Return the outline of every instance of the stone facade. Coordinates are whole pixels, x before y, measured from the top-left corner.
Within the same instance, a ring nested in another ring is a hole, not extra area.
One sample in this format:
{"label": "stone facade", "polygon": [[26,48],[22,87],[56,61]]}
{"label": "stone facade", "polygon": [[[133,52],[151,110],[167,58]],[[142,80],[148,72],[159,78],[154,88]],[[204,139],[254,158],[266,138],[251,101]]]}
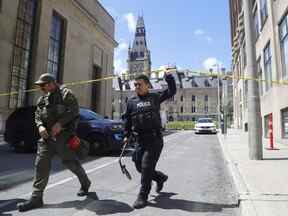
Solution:
{"label": "stone facade", "polygon": [[[218,82],[217,78],[212,79],[212,78],[206,75],[194,75],[189,71],[177,71],[173,72],[177,87],[177,92],[175,96],[170,100],[164,102],[161,106],[161,112],[166,114],[167,120],[196,120],[201,117],[211,117],[217,120],[218,112],[217,106],[218,104],[217,100],[218,94]],[[127,98],[131,97],[134,93],[134,89],[133,80],[125,82],[123,86],[123,91],[120,91],[117,85],[113,91],[112,109],[114,113],[113,117],[118,118],[120,114],[118,113],[123,113],[125,111]],[[163,91],[167,86],[166,82],[163,79],[163,77],[156,78],[149,78],[153,88],[150,90],[156,92]],[[220,101],[222,101],[222,80],[220,80],[220,86],[219,91],[220,97]]]}
{"label": "stone facade", "polygon": [[[288,80],[287,61],[288,57],[286,36],[287,28],[283,23],[287,22],[288,0],[283,0],[279,1],[271,0],[262,1],[258,0],[253,0],[254,32],[256,28],[256,55],[258,67],[259,89],[261,104],[261,111],[263,131],[264,138],[268,136],[268,116],[272,114],[273,120],[273,133],[276,142],[281,143],[288,144],[288,118],[287,120],[288,99],[287,95],[288,85],[282,83]],[[239,128],[243,128],[247,129],[248,124],[247,113],[247,81],[239,78],[246,75],[245,52],[245,42],[244,35],[245,33],[243,15],[244,12],[241,5],[241,1],[230,0],[230,4],[232,45],[233,59],[232,69],[235,79],[233,84],[234,92],[234,114],[235,126]]]}
{"label": "stone facade", "polygon": [[[66,83],[94,79],[101,77],[105,77],[114,74],[113,69],[114,48],[118,45],[114,38],[115,24],[114,20],[97,0],[30,0],[26,1],[20,0],[11,1],[7,0],[2,0],[2,4],[0,12],[0,49],[6,51],[1,53],[0,58],[0,69],[1,73],[0,88],[0,92],[8,92],[19,91],[19,94],[0,97],[0,125],[2,132],[5,119],[15,108],[34,104],[40,92],[32,93],[25,93],[24,90],[34,88],[33,84],[40,74],[47,72],[54,73],[60,83]],[[112,95],[112,80],[108,80],[91,84],[85,84],[70,86],[77,97],[81,106],[89,107],[101,114],[111,116],[112,111],[111,107]],[[24,13],[29,15],[27,15],[30,26],[23,26],[22,18]],[[59,34],[59,38],[53,36]],[[33,15],[31,19],[28,18]]]}
{"label": "stone facade", "polygon": [[136,74],[145,73],[150,76],[151,68],[151,59],[150,52],[148,49],[146,38],[146,31],[144,23],[144,18],[142,17],[138,17],[135,33],[135,35],[132,47],[133,48],[129,47],[128,54],[128,61],[127,59],[128,67],[128,73],[130,77],[134,77]]}

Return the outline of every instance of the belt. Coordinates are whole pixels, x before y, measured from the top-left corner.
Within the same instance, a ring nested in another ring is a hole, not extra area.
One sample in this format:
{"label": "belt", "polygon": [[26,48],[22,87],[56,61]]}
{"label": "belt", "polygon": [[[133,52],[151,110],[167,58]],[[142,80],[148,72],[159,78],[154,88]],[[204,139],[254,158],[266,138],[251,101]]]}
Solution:
{"label": "belt", "polygon": [[162,134],[160,130],[154,130],[150,131],[143,131],[135,132],[138,134],[135,136],[141,137],[154,136],[158,136]]}

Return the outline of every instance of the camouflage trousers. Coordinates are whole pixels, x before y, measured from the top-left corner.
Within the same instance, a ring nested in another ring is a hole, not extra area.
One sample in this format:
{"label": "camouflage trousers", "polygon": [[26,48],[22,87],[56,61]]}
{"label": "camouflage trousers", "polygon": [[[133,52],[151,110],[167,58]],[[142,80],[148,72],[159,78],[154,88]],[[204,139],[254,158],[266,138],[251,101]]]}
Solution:
{"label": "camouflage trousers", "polygon": [[68,148],[67,142],[70,137],[72,133],[68,131],[63,131],[54,139],[50,138],[46,140],[40,139],[38,142],[38,147],[37,154],[35,162],[35,170],[32,196],[37,197],[42,197],[46,186],[48,182],[51,165],[52,158],[57,154],[61,159],[63,164],[79,178],[80,184],[84,187],[89,184],[89,180],[87,175],[81,164],[77,158],[75,152],[74,152]]}

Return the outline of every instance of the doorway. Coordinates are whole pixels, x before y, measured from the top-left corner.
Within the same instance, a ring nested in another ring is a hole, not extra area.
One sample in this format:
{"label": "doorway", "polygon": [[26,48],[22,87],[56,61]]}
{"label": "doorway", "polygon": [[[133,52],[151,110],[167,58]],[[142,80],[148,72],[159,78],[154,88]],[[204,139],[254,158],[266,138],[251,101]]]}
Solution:
{"label": "doorway", "polygon": [[[99,82],[93,82],[92,85],[91,103],[91,110],[93,110],[95,112],[100,113],[100,105],[101,87],[101,82],[97,81]],[[92,78],[93,80],[101,78],[102,68],[98,66],[94,65],[93,68]]]}

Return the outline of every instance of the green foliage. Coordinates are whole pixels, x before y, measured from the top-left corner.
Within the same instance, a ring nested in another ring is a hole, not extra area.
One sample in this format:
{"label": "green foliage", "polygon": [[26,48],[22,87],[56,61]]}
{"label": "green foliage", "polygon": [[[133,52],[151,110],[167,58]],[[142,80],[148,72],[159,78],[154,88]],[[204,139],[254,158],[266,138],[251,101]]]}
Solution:
{"label": "green foliage", "polygon": [[166,124],[166,128],[168,129],[183,130],[183,129],[185,130],[189,130],[194,129],[195,125],[195,122],[191,121],[171,121],[173,122],[169,122]]}

